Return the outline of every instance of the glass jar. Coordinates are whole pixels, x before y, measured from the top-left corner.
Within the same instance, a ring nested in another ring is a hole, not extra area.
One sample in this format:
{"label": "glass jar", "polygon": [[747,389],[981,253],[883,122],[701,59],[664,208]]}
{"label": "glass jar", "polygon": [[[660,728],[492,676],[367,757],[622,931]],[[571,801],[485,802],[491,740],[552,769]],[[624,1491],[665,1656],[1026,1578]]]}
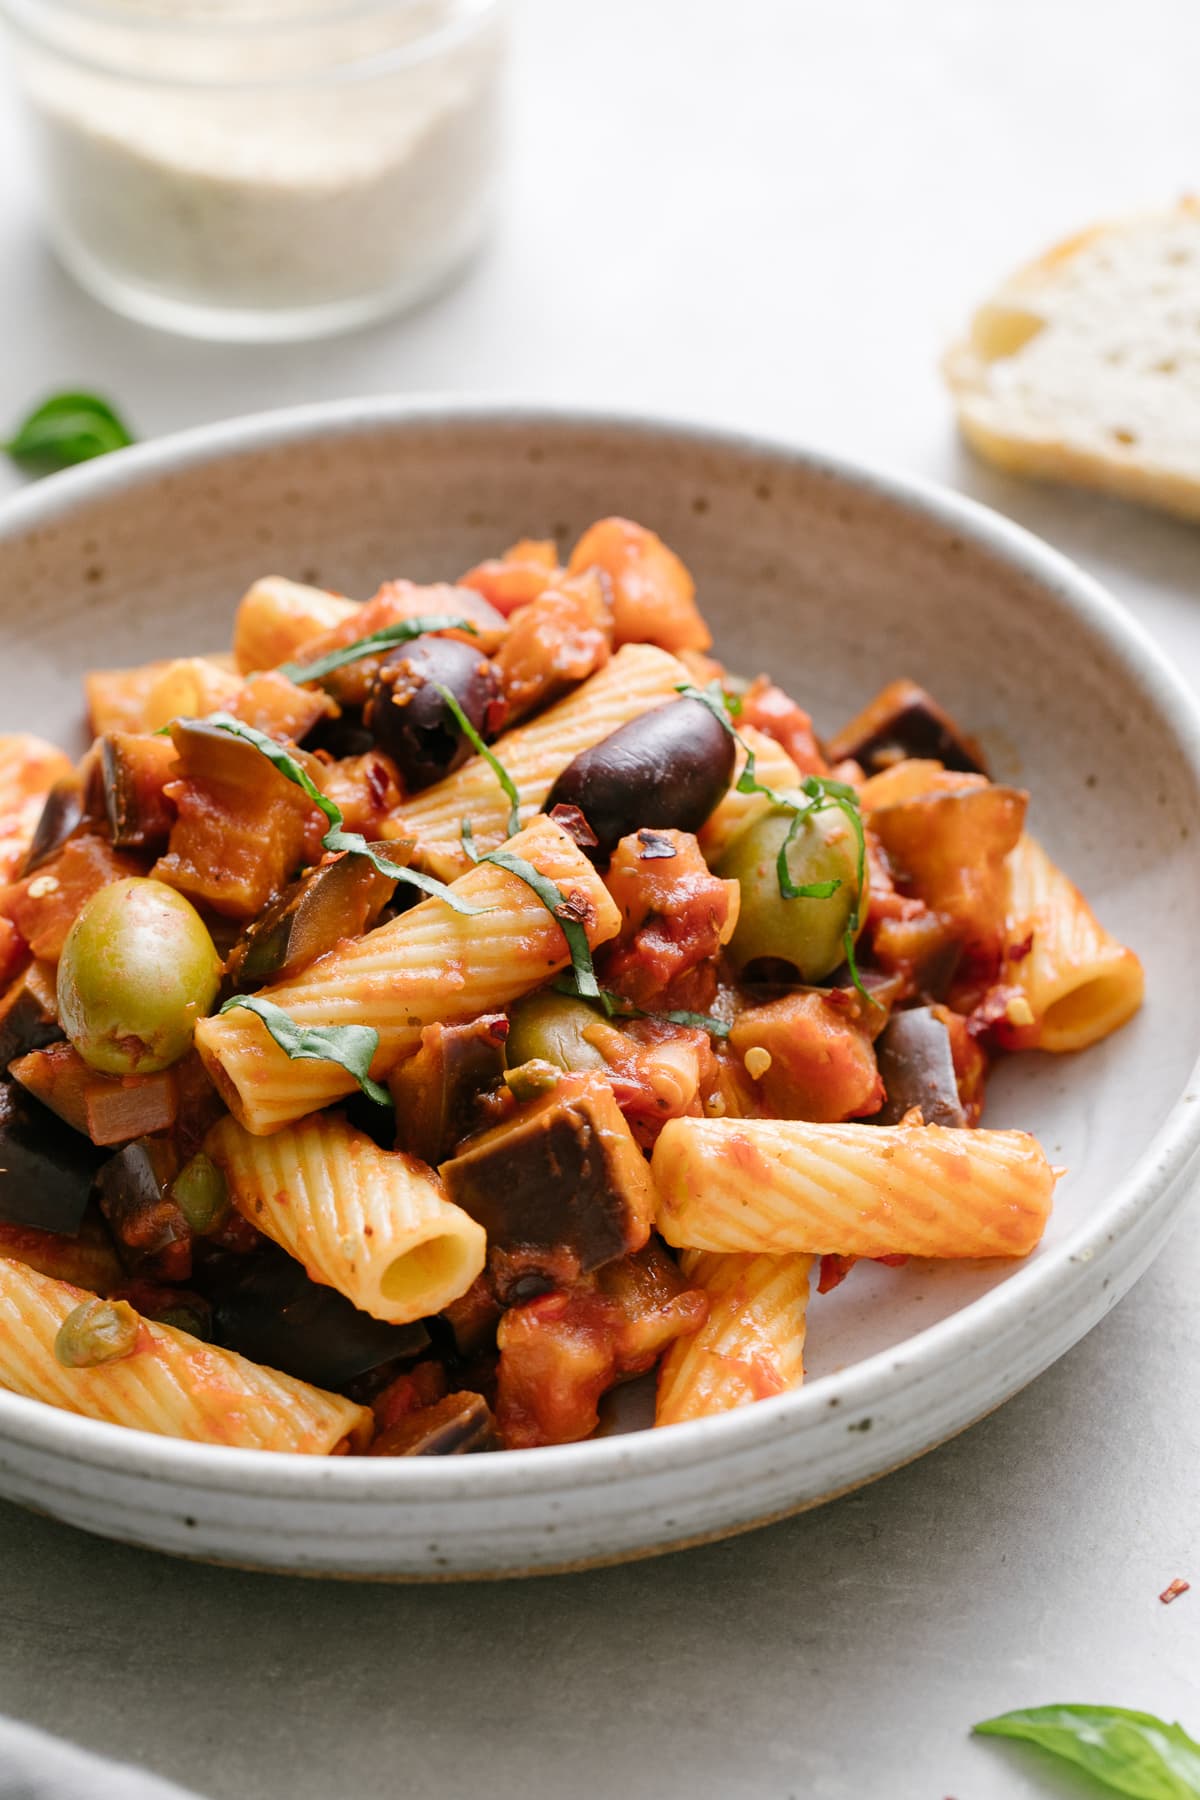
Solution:
{"label": "glass jar", "polygon": [[90,292],[118,310],[152,324],[200,336],[248,340],[296,338],[341,330],[412,304],[446,281],[469,256],[485,229],[496,164],[505,0],[0,0],[12,28],[18,69],[33,121],[48,233],[62,261]]}

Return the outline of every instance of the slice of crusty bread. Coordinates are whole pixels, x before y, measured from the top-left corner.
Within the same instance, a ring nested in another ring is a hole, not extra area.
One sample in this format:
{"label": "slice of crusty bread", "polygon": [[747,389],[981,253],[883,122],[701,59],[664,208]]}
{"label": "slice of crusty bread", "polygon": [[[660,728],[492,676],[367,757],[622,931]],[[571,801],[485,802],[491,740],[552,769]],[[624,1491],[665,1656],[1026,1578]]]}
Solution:
{"label": "slice of crusty bread", "polygon": [[1032,477],[1077,482],[1200,520],[1200,198],[1187,198],[1173,209],[1096,227],[1062,243],[1012,276],[973,317],[968,338],[951,349],[943,363],[965,437],[980,454],[1007,470]]}

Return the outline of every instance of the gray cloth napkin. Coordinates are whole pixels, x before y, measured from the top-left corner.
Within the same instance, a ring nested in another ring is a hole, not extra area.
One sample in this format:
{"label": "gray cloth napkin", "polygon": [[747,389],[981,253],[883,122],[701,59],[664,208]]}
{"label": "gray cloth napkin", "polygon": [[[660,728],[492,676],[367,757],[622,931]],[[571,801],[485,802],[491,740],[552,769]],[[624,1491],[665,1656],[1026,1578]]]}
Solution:
{"label": "gray cloth napkin", "polygon": [[0,1800],[199,1800],[194,1794],[129,1766],[93,1756],[31,1727],[0,1718]]}

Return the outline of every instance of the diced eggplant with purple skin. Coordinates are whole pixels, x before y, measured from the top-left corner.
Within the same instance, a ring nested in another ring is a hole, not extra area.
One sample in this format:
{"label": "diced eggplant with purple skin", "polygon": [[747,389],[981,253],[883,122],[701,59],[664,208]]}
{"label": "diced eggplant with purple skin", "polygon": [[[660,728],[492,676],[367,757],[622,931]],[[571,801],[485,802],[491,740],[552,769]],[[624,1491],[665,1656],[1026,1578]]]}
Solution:
{"label": "diced eggplant with purple skin", "polygon": [[424,1030],[419,1051],[398,1066],[390,1080],[395,1108],[396,1146],[435,1167],[452,1155],[461,1140],[482,1123],[476,1112],[480,1094],[499,1085],[505,1071],[509,1019],[502,1013],[484,1015],[464,1025],[432,1025]]}
{"label": "diced eggplant with purple skin", "polygon": [[142,1137],[126,1145],[103,1165],[97,1178],[99,1202],[124,1264],[132,1275],[172,1281],[187,1280],[191,1272],[194,1235],[183,1212],[168,1190],[179,1169],[179,1158],[172,1144],[166,1138]]}
{"label": "diced eggplant with purple skin", "polygon": [[68,1235],[77,1233],[103,1155],[81,1135],[64,1126],[63,1122],[14,1082],[0,1082],[0,1221]]}
{"label": "diced eggplant with purple skin", "polygon": [[21,869],[22,878],[33,873],[58,853],[83,821],[85,815],[83,789],[78,773],[73,773],[61,778],[49,790],[28,851]]}
{"label": "diced eggplant with purple skin", "polygon": [[959,1093],[948,1029],[930,1007],[918,1007],[895,1014],[875,1044],[876,1055],[887,1098],[883,1107],[871,1122],[882,1125],[896,1125],[913,1106],[919,1108],[925,1123],[949,1127],[965,1127],[966,1120]]}
{"label": "diced eggplant with purple skin", "polygon": [[830,763],[853,759],[870,775],[905,759],[929,759],[939,761],[946,769],[987,775],[989,771],[981,748],[924,689],[912,681],[901,679],[888,684],[865,708],[824,746]]}
{"label": "diced eggplant with purple skin", "polygon": [[58,1019],[56,992],[56,973],[52,964],[36,961],[13,982],[0,999],[0,1070],[6,1070],[10,1063],[31,1051],[41,1049],[64,1038]]}
{"label": "diced eggplant with purple skin", "polygon": [[156,853],[166,851],[176,811],[164,792],[165,785],[174,777],[177,759],[174,745],[169,737],[114,731],[100,740],[99,752],[105,811],[113,844],[119,848],[137,848]]}
{"label": "diced eggplant with purple skin", "polygon": [[484,1398],[478,1394],[464,1391],[450,1394],[429,1406],[420,1408],[402,1418],[375,1439],[368,1453],[373,1456],[438,1456],[476,1453],[498,1447],[495,1420]]}
{"label": "diced eggplant with purple skin", "polygon": [[301,1265],[275,1246],[265,1244],[250,1255],[226,1258],[198,1269],[194,1285],[201,1286],[212,1303],[214,1338],[220,1345],[297,1378],[334,1390],[382,1365],[414,1359],[429,1347],[429,1334],[423,1323],[391,1325],[360,1311],[335,1290],[311,1282]]}
{"label": "diced eggplant with purple skin", "polygon": [[508,1304],[517,1285],[535,1273],[560,1286],[645,1244],[655,1205],[648,1169],[606,1081],[598,1075],[565,1076],[546,1094],[519,1108],[511,1117],[468,1143],[458,1156],[440,1166],[449,1197],[485,1227],[489,1243],[489,1267],[501,1302]]}
{"label": "diced eggplant with purple skin", "polygon": [[[291,885],[246,931],[231,952],[228,974],[236,990],[246,991],[291,977],[345,939],[360,936],[374,925],[396,888],[396,879],[382,874],[366,856],[351,851]],[[412,854],[412,844],[404,840],[373,846],[380,854],[402,867]]]}

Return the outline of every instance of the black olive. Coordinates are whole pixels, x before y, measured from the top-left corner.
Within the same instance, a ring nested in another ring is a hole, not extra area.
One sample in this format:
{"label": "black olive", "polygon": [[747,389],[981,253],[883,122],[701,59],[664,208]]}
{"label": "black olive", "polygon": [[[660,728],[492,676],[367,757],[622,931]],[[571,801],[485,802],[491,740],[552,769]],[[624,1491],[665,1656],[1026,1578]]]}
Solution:
{"label": "black olive", "polygon": [[632,719],[594,746],[580,753],[558,778],[546,802],[546,812],[562,804],[580,809],[597,841],[596,851],[584,850],[595,860],[607,860],[622,837],[640,828],[697,831],[730,787],[735,755],[733,739],[703,703],[685,697]]}
{"label": "black olive", "polygon": [[493,735],[490,718],[497,713],[501,694],[500,680],[491,662],[477,649],[459,639],[424,634],[384,659],[364,710],[364,721],[381,750],[393,758],[410,792],[425,787],[452,772],[472,755],[472,747],[437,688],[444,687],[453,695],[472,726],[485,739]]}

